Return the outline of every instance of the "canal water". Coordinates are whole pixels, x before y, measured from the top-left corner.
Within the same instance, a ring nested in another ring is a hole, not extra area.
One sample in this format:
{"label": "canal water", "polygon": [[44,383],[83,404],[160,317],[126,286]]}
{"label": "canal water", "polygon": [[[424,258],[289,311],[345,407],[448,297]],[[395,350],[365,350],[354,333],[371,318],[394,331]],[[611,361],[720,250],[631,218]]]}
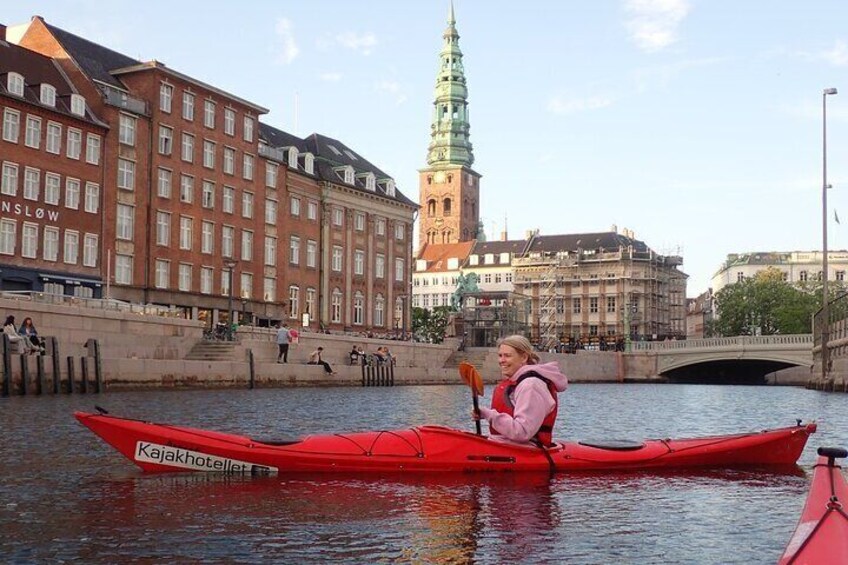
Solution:
{"label": "canal water", "polygon": [[432,423],[471,429],[469,391],[461,386],[138,392],[0,399],[0,556],[8,563],[52,562],[117,563],[129,562],[428,563],[775,563],[795,527],[805,497],[817,445],[848,445],[848,396],[784,387],[586,384],[572,386],[564,395],[555,437],[571,439],[679,437],[749,431],[794,424],[796,418],[819,421],[819,432],[812,436],[796,470],[763,472],[739,470],[544,476],[465,476],[442,479],[347,476],[305,476],[251,477],[186,474],[146,476],[74,420],[73,410],[92,411],[96,403],[119,415],[267,437],[392,428]]}

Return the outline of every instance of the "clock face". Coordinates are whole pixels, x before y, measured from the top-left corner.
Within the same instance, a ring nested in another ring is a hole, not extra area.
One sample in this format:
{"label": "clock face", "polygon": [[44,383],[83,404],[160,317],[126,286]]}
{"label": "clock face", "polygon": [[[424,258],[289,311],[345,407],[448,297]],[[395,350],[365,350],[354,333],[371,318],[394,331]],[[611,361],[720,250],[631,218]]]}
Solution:
{"label": "clock face", "polygon": [[443,171],[439,171],[435,173],[434,178],[435,182],[438,183],[444,183],[445,181],[445,174]]}

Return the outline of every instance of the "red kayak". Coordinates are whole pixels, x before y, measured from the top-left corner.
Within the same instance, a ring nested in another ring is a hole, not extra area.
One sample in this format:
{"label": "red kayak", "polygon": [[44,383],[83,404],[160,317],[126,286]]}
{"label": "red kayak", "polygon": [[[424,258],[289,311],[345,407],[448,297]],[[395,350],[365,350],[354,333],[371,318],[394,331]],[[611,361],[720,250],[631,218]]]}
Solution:
{"label": "red kayak", "polygon": [[201,471],[241,473],[326,472],[417,472],[431,473],[497,471],[521,472],[530,471],[582,471],[744,466],[778,466],[796,464],[809,436],[816,431],[816,423],[749,433],[691,439],[656,439],[639,442],[624,441],[559,443],[548,449],[500,442],[466,432],[439,426],[425,426],[401,430],[307,436],[295,441],[262,441],[243,436],[96,414],[77,412],[74,417],[146,472]]}
{"label": "red kayak", "polygon": [[845,458],[848,454],[848,450],[837,448],[818,448],[819,457],[814,469],[811,488],[798,525],[778,565],[801,564],[848,564],[848,515],[844,506],[848,501],[848,486],[841,470],[841,466],[835,463],[836,458]]}

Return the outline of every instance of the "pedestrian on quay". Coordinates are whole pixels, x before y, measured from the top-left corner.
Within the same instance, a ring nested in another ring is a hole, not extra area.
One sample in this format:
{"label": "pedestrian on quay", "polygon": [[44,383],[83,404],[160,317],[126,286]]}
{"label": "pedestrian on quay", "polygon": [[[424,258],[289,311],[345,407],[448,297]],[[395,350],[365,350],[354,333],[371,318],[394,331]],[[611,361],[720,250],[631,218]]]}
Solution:
{"label": "pedestrian on quay", "polygon": [[474,418],[488,420],[492,437],[520,443],[530,443],[542,446],[552,446],[552,433],[557,414],[558,404],[557,393],[565,391],[568,381],[556,362],[540,364],[538,355],[527,338],[514,334],[498,341],[498,361],[503,379],[493,392],[491,408],[479,408],[479,414],[472,412]]}
{"label": "pedestrian on quay", "polygon": [[278,350],[277,363],[287,363],[288,352],[291,339],[291,335],[286,322],[281,323],[283,324],[278,324],[278,330],[276,336],[276,342],[278,346]]}
{"label": "pedestrian on quay", "polygon": [[332,375],[335,374],[328,362],[322,360],[322,356],[323,348],[319,346],[310,356],[307,364],[312,365],[323,365],[325,372]]}

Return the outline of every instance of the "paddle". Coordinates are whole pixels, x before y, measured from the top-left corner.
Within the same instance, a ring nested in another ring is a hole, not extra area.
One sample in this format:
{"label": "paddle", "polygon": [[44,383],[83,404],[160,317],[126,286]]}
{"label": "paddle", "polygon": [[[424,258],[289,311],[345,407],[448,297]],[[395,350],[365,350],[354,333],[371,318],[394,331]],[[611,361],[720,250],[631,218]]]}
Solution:
{"label": "paddle", "polygon": [[[473,407],[475,414],[479,414],[478,395],[484,394],[484,387],[482,377],[473,364],[462,361],[459,366],[459,372],[462,379],[471,389],[472,393]],[[478,418],[475,422],[477,435],[482,435],[481,424]]]}

